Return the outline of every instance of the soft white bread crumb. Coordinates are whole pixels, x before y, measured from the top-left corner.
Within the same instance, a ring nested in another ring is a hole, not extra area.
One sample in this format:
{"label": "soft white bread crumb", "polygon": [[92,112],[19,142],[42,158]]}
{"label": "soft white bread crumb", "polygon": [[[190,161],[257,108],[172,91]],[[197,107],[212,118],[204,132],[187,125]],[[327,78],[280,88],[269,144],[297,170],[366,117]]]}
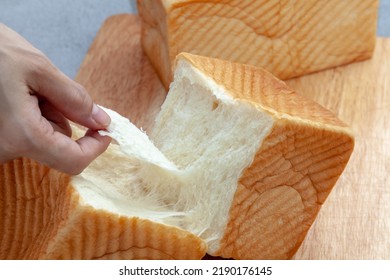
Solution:
{"label": "soft white bread crumb", "polygon": [[177,170],[176,166],[171,162],[155,147],[146,134],[140,130],[126,118],[114,111],[100,106],[110,117],[112,121],[107,129],[98,131],[100,135],[106,135],[116,140],[122,150],[127,156],[151,163],[161,167],[173,170]]}
{"label": "soft white bread crumb", "polygon": [[208,243],[210,254],[219,249],[219,242],[223,235],[228,218],[228,214],[238,181],[243,171],[252,161],[256,152],[273,125],[273,119],[248,102],[233,99],[225,89],[203,74],[183,59],[179,64],[167,98],[157,119],[151,138],[155,144],[141,131],[124,118],[112,111],[105,109],[112,119],[112,125],[102,134],[111,136],[118,142],[119,146],[114,145],[79,176],[74,179],[74,184],[85,201],[97,208],[102,208],[119,214],[143,217],[158,222],[179,227],[198,235]]}

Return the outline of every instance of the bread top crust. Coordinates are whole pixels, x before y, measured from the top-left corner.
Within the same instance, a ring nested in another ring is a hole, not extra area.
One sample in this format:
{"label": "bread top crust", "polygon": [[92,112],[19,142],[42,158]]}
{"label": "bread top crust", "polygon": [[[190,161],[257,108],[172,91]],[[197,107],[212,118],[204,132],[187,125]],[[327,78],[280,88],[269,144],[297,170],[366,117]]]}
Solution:
{"label": "bread top crust", "polygon": [[181,59],[186,61],[212,79],[218,84],[226,89],[229,94],[235,99],[245,100],[260,109],[265,111],[274,117],[276,121],[286,119],[290,121],[305,122],[310,125],[326,127],[332,130],[337,130],[353,136],[348,126],[340,120],[331,112],[315,102],[300,95],[286,85],[286,83],[280,80],[264,69],[249,65],[186,53],[180,53],[176,59],[176,65]]}
{"label": "bread top crust", "polygon": [[[165,8],[168,9],[168,8],[182,5],[196,3],[207,3],[214,2],[211,0],[158,0],[161,1]],[[222,4],[226,4],[229,3],[234,2],[238,4],[242,4],[244,7],[246,3],[242,2],[244,1],[237,0],[239,1],[229,0],[220,0],[218,1],[214,1]],[[373,4],[378,5],[379,0],[361,0],[361,2],[370,2]],[[311,0],[312,3],[315,3],[319,1],[313,0]],[[309,2],[311,2],[310,1],[306,1]]]}

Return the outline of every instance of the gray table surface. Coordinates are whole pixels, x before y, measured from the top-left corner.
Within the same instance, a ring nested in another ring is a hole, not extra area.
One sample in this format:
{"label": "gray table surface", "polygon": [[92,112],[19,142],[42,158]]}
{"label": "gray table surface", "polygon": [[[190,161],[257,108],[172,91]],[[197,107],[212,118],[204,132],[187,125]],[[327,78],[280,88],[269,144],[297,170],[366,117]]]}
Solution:
{"label": "gray table surface", "polygon": [[[135,0],[19,0],[0,0],[0,22],[4,23],[19,33],[47,55],[57,67],[70,77],[74,78],[80,65],[84,58],[97,32],[106,18],[113,14],[126,13],[136,13],[136,7]],[[378,25],[378,36],[390,37],[390,0],[381,0],[380,5]]]}

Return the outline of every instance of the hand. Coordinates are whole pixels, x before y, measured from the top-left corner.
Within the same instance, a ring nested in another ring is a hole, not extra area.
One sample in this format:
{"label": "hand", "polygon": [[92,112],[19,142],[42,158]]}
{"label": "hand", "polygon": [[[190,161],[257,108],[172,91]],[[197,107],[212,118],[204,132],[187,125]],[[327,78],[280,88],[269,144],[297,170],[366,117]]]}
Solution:
{"label": "hand", "polygon": [[[91,98],[83,87],[66,76],[50,62],[47,57],[19,35],[0,23],[0,163],[20,157],[28,157],[61,171],[72,174],[78,174],[93,160],[107,149],[111,138],[100,136],[95,130],[107,128],[110,122],[110,118],[104,111],[94,104]],[[89,128],[85,136],[75,141],[70,138],[71,131],[68,119]]]}

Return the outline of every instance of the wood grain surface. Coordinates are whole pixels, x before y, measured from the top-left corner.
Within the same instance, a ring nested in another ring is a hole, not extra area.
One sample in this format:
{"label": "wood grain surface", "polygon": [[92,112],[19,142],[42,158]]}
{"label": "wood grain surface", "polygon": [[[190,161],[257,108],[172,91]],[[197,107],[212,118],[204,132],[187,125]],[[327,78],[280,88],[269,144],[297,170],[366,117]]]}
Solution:
{"label": "wood grain surface", "polygon": [[[345,171],[321,209],[320,213],[294,258],[299,259],[390,259],[390,182],[387,176],[390,171],[390,133],[389,125],[390,121],[390,39],[378,38],[373,59],[329,70],[292,80],[286,83],[298,92],[313,99],[336,114],[342,120],[351,125],[356,137],[355,150]],[[165,97],[165,92],[151,65],[143,53],[140,42],[140,21],[136,15],[118,15],[109,18],[103,25],[89,51],[80,69],[76,79],[83,84],[98,103],[116,110],[147,130],[153,125],[154,118]]]}
{"label": "wood grain surface", "polygon": [[140,21],[138,17],[130,15],[117,15],[107,19],[92,44],[76,76],[76,80],[83,84],[97,103],[109,108],[113,108],[122,115],[130,119],[136,125],[143,128],[147,131],[153,124],[154,118],[165,98],[166,92],[148,59],[144,54],[142,50],[140,38],[141,34]]}
{"label": "wood grain surface", "polygon": [[390,172],[390,44],[390,38],[378,38],[374,55],[372,59],[288,81],[288,85],[300,93],[313,99],[325,107],[336,113],[339,118],[351,126],[355,135],[355,148],[347,168],[323,206],[321,211],[295,258],[302,259],[390,259],[390,181],[388,176]]}

